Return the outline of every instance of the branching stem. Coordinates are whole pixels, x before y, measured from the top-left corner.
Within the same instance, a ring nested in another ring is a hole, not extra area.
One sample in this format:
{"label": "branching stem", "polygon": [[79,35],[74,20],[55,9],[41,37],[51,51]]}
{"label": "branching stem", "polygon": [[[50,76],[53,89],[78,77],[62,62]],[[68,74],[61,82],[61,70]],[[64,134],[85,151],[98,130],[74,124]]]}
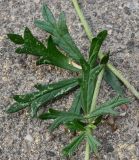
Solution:
{"label": "branching stem", "polygon": [[[123,83],[134,95],[138,100],[139,98],[139,93],[135,88],[135,87],[130,84],[126,79],[120,72],[121,71],[119,71],[110,63],[108,63],[107,66]],[[83,26],[88,37],[90,41],[90,43],[93,37],[93,35],[89,26],[83,14],[82,10],[81,10],[77,1],[78,0],[72,0],[74,7],[78,15]],[[99,52],[99,58],[101,59],[103,57],[103,53],[101,52]]]}

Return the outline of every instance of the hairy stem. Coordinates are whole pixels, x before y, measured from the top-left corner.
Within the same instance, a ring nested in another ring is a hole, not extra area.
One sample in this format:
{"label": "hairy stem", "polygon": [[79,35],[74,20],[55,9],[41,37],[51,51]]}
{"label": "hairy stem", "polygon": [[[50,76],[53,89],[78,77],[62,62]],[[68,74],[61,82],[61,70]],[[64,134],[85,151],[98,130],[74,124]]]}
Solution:
{"label": "hairy stem", "polygon": [[[123,83],[134,95],[138,100],[139,98],[139,92],[133,87],[135,86],[132,86],[120,72],[121,71],[119,71],[110,63],[107,64],[107,65],[110,70],[120,79]],[[77,1],[78,0],[72,0],[74,7],[78,15],[83,26],[88,37],[90,41],[90,43],[93,37],[93,35],[89,26],[83,14],[82,10],[81,10]],[[99,58],[101,59],[103,57],[103,53],[101,52],[99,52]]]}
{"label": "hairy stem", "polygon": [[96,108],[97,99],[99,92],[101,84],[103,77],[104,73],[104,69],[101,69],[103,70],[99,73],[96,84],[93,96],[92,101],[90,112],[94,111]]}
{"label": "hairy stem", "polygon": [[81,21],[81,25],[82,24],[89,39],[90,40],[92,40],[93,35],[92,34],[91,30],[84,16],[82,11],[79,6],[77,0],[72,0],[73,4],[78,15]]}
{"label": "hairy stem", "polygon": [[86,142],[86,147],[85,156],[85,160],[89,160],[90,154],[90,149],[89,144],[90,143]]}

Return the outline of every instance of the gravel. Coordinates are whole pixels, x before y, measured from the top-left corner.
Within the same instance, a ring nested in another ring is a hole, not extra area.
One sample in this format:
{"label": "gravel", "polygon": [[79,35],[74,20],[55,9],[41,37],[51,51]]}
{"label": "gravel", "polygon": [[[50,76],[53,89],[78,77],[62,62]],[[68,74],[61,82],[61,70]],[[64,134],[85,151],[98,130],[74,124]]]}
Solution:
{"label": "gravel", "polygon": [[[60,151],[63,146],[67,144],[70,138],[68,133],[65,133],[62,127],[54,132],[53,134],[49,134],[47,127],[48,127],[48,123],[33,119],[30,118],[27,111],[22,111],[18,113],[7,115],[4,111],[8,105],[12,103],[12,95],[15,94],[25,93],[33,91],[33,85],[37,83],[46,83],[72,76],[72,74],[54,67],[46,66],[35,66],[35,57],[32,56],[18,55],[14,53],[15,45],[8,41],[5,35],[10,32],[13,32],[22,34],[25,26],[28,26],[39,39],[44,39],[47,35],[47,34],[34,26],[33,22],[35,18],[41,18],[41,14],[40,10],[42,3],[46,3],[57,17],[61,10],[65,11],[70,32],[72,36],[84,55],[85,55],[89,47],[89,42],[85,34],[81,24],[70,1],[71,0],[9,0],[0,0],[0,24],[1,28],[0,37],[0,116],[0,160],[61,160],[62,156]],[[108,29],[109,36],[103,48],[106,51],[111,50],[111,62],[122,71],[125,76],[135,87],[139,89],[139,23],[139,0],[127,0],[123,1],[119,0],[89,0],[83,1],[79,0],[81,6],[95,36],[101,29]],[[126,91],[126,96],[132,97],[133,101],[128,106],[128,108],[123,115],[116,118],[115,122],[117,126],[117,130],[113,131],[111,127],[105,123],[100,126],[96,131],[97,138],[100,139],[102,145],[100,148],[100,160],[139,160],[139,108],[138,110],[139,103],[127,89]],[[61,108],[68,107],[71,105],[73,95],[70,95],[55,103],[49,106]],[[100,95],[100,100],[102,103],[105,99],[114,94],[108,86],[104,82],[102,87],[103,91]],[[69,160],[82,160],[84,156],[84,146],[81,146],[74,156]],[[92,154],[91,159],[95,159]]]}

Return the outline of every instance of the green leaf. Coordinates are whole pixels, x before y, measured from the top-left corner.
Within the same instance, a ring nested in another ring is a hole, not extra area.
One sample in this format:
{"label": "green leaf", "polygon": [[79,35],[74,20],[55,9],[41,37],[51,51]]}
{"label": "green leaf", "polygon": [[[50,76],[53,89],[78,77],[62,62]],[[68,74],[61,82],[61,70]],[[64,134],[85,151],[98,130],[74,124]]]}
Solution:
{"label": "green leaf", "polygon": [[44,20],[50,22],[50,24],[55,25],[56,25],[54,16],[53,15],[49,8],[44,4],[43,3],[42,12],[42,13]]}
{"label": "green leaf", "polygon": [[41,57],[41,61],[43,65],[46,61],[46,64],[48,64],[48,63],[53,65],[56,66],[69,70],[74,71],[79,71],[79,69],[74,67],[74,66],[71,65],[71,59],[67,57],[58,50],[53,42],[51,35],[48,40],[47,54],[46,58],[44,57],[43,56],[44,61],[43,62]]}
{"label": "green leaf", "polygon": [[75,97],[72,103],[72,105],[70,109],[69,108],[69,112],[76,113],[76,114],[80,114],[82,106],[81,97],[81,95],[80,90],[78,90],[75,95]]}
{"label": "green leaf", "polygon": [[7,34],[8,38],[13,42],[16,44],[24,44],[24,40],[21,35],[15,34]]}
{"label": "green leaf", "polygon": [[43,13],[44,21],[36,20],[35,22],[36,26],[44,30],[53,35],[53,39],[56,45],[58,46],[65,51],[66,54],[78,63],[80,64],[80,60],[86,61],[85,60],[77,47],[71,37],[68,31],[68,27],[67,29],[65,14],[62,12],[59,17],[58,22],[57,22],[49,8],[48,9],[47,5],[43,5]]}
{"label": "green leaf", "polygon": [[90,52],[93,52],[91,53],[90,54],[89,62],[90,66],[94,66],[94,64],[95,64],[98,57],[98,54],[102,44],[105,39],[106,39],[107,35],[107,31],[105,30],[101,32],[97,35],[96,39],[93,39],[92,41],[91,48]]}
{"label": "green leaf", "polygon": [[46,55],[46,51],[47,51],[45,46],[38,40],[36,40],[38,39],[34,37],[29,29],[26,27],[24,33],[24,44],[22,48],[18,48],[16,49],[16,53],[23,54],[21,53],[29,54],[37,56],[48,56]]}
{"label": "green leaf", "polygon": [[91,132],[86,132],[86,139],[92,151],[94,151],[95,154],[97,154],[97,149],[99,145],[100,147],[100,143],[96,140],[94,136],[92,136]]}
{"label": "green leaf", "polygon": [[117,115],[117,112],[113,110],[115,108],[123,104],[125,104],[129,102],[130,101],[126,98],[121,98],[117,97],[115,98],[111,99],[113,100],[108,101],[101,105],[95,108],[97,108],[97,109],[90,113],[88,117],[86,118],[91,118],[101,116],[108,114],[115,115]]}
{"label": "green leaf", "polygon": [[109,59],[109,53],[108,53],[106,54],[105,54],[101,60],[100,64],[107,64]]}
{"label": "green leaf", "polygon": [[95,119],[93,124],[96,126],[101,123],[103,116],[101,116],[103,115],[99,116]]}
{"label": "green leaf", "polygon": [[71,85],[75,83],[78,83],[78,78],[71,78],[69,79],[63,80],[56,82],[55,82],[51,84],[36,84],[34,87],[40,91],[46,90],[44,91],[50,92],[50,91],[62,88],[68,85]]}
{"label": "green leaf", "polygon": [[55,130],[53,129],[55,129],[60,125],[64,123],[65,124],[66,124],[75,120],[79,120],[84,118],[81,116],[81,115],[68,112],[64,112],[64,113],[54,120],[54,121],[49,128],[51,132]]}
{"label": "green leaf", "polygon": [[71,122],[65,124],[68,128],[68,130],[69,128],[71,132],[80,131],[85,131],[85,123],[82,122],[78,120],[75,120]]}
{"label": "green leaf", "polygon": [[[41,90],[33,93],[29,93],[24,95],[15,95],[14,98],[18,103],[16,103],[22,105],[27,104],[31,107],[31,113],[32,117],[36,116],[37,112],[40,107],[48,102],[50,102],[50,100],[54,100],[59,97],[66,93],[72,89],[78,86],[78,79],[74,78],[72,78],[70,79],[61,81],[53,84],[49,84],[49,85],[42,87],[44,86],[36,86],[37,88]],[[22,107],[21,108],[22,110]],[[15,111],[16,113],[16,110]]]}
{"label": "green leaf", "polygon": [[96,36],[94,39],[93,37],[91,44],[89,54],[89,59],[93,53],[94,49],[98,39],[97,38]]}
{"label": "green leaf", "polygon": [[64,114],[65,112],[52,109],[48,109],[50,110],[46,113],[44,113],[40,115],[39,116],[38,118],[43,120],[54,119],[55,119],[60,116]]}
{"label": "green leaf", "polygon": [[96,84],[97,78],[98,75],[104,66],[103,65],[99,65],[101,66],[98,66],[92,69],[88,68],[84,68],[83,66],[83,78],[80,84],[81,88],[81,94],[83,106],[83,109],[85,113],[89,113],[92,101],[92,99],[94,92]]}
{"label": "green leaf", "polygon": [[40,93],[38,92],[34,92],[32,93],[28,93],[24,95],[14,95],[13,98],[16,102],[21,103],[26,103],[30,102],[34,99],[40,96]]}
{"label": "green leaf", "polygon": [[59,29],[59,33],[63,34],[64,33],[68,33],[68,29],[66,24],[66,20],[65,13],[63,12],[61,12],[59,16],[58,23],[57,24]]}
{"label": "green leaf", "polygon": [[11,105],[6,111],[6,113],[12,113],[17,112],[25,108],[30,104],[27,103],[15,103]]}
{"label": "green leaf", "polygon": [[80,144],[83,140],[85,136],[85,133],[84,132],[82,133],[78,136],[73,139],[70,144],[67,145],[62,151],[65,156],[69,155],[70,156],[74,153]]}
{"label": "green leaf", "polygon": [[96,66],[93,70],[92,68],[89,75],[88,86],[87,99],[88,113],[90,111],[91,103],[92,103],[92,99],[94,92],[97,80],[97,78],[99,74],[104,67],[104,65],[100,65]]}
{"label": "green leaf", "polygon": [[71,85],[71,83],[61,87],[61,88],[51,90],[51,93],[49,90],[49,92],[46,90],[40,91],[41,94],[42,92],[41,96],[40,96],[31,103],[31,114],[33,118],[36,114],[40,106],[41,106],[51,100],[53,100],[68,92],[69,91],[74,88],[77,87],[78,83],[79,82],[73,82]]}
{"label": "green leaf", "polygon": [[16,49],[16,53],[23,54],[29,54],[34,55],[39,57],[39,59],[36,63],[38,64],[36,65],[45,64],[51,64],[68,70],[73,71],[79,72],[80,70],[72,65],[72,62],[70,58],[66,56],[56,48],[55,44],[54,44],[52,39],[51,36],[48,38],[48,46],[46,49],[45,45],[35,38],[32,34],[30,30],[26,27],[24,33],[24,42],[23,46]]}
{"label": "green leaf", "polygon": [[82,70],[82,79],[80,80],[79,81],[81,89],[81,94],[82,108],[85,113],[87,113],[88,109],[87,103],[87,99],[88,93],[87,94],[88,90],[88,84],[89,80],[90,66],[83,63]]}
{"label": "green leaf", "polygon": [[106,67],[104,74],[104,78],[105,80],[112,88],[113,89],[120,95],[123,95],[124,91],[122,84],[112,71],[108,68]]}

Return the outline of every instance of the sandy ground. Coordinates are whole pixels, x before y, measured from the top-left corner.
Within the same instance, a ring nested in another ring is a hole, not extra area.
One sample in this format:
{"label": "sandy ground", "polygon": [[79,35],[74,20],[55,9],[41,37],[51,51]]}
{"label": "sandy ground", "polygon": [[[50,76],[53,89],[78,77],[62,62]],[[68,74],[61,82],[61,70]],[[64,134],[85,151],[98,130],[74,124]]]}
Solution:
{"label": "sandy ground", "polygon": [[[72,76],[70,73],[48,66],[35,66],[35,58],[31,56],[20,55],[14,54],[15,46],[6,38],[6,34],[10,32],[20,33],[22,34],[25,26],[28,26],[33,32],[37,36],[41,39],[46,38],[46,33],[35,27],[33,23],[35,18],[41,18],[40,6],[44,1],[52,10],[57,17],[61,10],[66,12],[67,22],[72,36],[82,51],[85,55],[89,47],[89,43],[71,3],[70,0],[0,0],[0,49],[0,129],[0,160],[60,160],[62,159],[60,151],[63,146],[67,144],[69,137],[68,133],[64,133],[63,128],[54,132],[51,136],[47,129],[48,123],[29,118],[28,113],[25,111],[14,114],[8,115],[4,112],[8,105],[12,103],[11,95],[33,91],[33,85],[37,83],[46,83]],[[94,35],[103,29],[107,29],[109,33],[109,36],[104,46],[105,51],[111,50],[111,62],[124,73],[125,77],[139,90],[139,10],[139,0],[134,0],[80,0],[80,4],[89,23],[94,34]],[[128,105],[128,110],[121,112],[121,117],[116,118],[116,123],[118,128],[114,133],[109,125],[104,124],[99,127],[96,132],[97,137],[101,140],[102,146],[100,149],[100,160],[139,160],[139,102],[135,100],[131,93],[126,90],[126,96],[132,97],[133,101],[132,103]],[[59,108],[69,107],[72,101],[72,95],[70,95],[50,106],[55,106]],[[112,95],[114,95],[109,86],[102,86],[103,91],[100,97],[100,101],[102,101]],[[84,146],[81,146],[74,157],[69,160],[83,160],[84,154]],[[94,159],[92,154],[91,160]]]}

